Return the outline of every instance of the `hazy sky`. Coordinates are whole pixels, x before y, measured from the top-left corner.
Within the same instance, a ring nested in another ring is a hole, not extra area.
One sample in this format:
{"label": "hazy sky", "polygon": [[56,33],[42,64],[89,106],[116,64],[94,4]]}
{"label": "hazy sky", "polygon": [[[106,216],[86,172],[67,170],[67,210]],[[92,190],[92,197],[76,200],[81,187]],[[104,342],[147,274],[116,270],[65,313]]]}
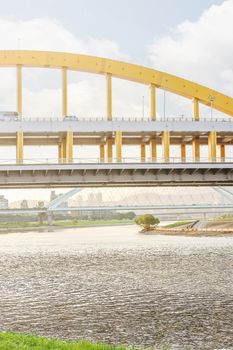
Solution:
{"label": "hazy sky", "polygon": [[[82,53],[124,60],[154,67],[158,69],[190,79],[221,91],[229,95],[233,96],[233,0],[84,0],[14,0],[0,1],[1,8],[0,19],[0,50],[17,49],[51,50]],[[59,71],[32,69],[23,69],[23,115],[59,116],[61,112],[61,75]],[[105,89],[103,77],[82,74],[78,72],[69,73],[68,86],[69,99],[68,112],[80,116],[94,115],[101,116],[105,115]],[[146,114],[148,110],[148,92],[146,87],[114,79],[113,84],[113,114],[117,116],[133,115],[142,116],[142,97],[144,97]],[[0,110],[16,110],[15,84],[15,69],[0,69]],[[168,115],[190,115],[191,111],[190,100],[167,94],[166,110]],[[48,150],[42,147],[32,152],[30,148],[25,148],[25,157],[29,158],[32,154],[36,157],[56,157],[56,148]],[[15,150],[0,148],[0,158],[15,158]],[[158,114],[163,114],[163,93],[158,92]],[[10,194],[11,200],[25,195],[16,190]],[[207,108],[201,108],[201,114],[205,116],[211,114]],[[86,150],[79,148],[78,156],[85,155]],[[38,190],[38,197],[43,197],[43,192]]]}

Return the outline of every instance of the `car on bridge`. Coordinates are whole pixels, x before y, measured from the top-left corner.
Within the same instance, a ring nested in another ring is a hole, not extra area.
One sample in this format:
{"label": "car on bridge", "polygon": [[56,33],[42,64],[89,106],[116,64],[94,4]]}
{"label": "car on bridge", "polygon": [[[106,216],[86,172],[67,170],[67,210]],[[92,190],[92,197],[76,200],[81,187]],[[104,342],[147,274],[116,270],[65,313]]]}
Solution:
{"label": "car on bridge", "polygon": [[0,111],[0,121],[18,121],[19,119],[19,114],[18,112],[4,111]]}
{"label": "car on bridge", "polygon": [[76,121],[79,119],[74,115],[68,115],[64,117],[64,121]]}

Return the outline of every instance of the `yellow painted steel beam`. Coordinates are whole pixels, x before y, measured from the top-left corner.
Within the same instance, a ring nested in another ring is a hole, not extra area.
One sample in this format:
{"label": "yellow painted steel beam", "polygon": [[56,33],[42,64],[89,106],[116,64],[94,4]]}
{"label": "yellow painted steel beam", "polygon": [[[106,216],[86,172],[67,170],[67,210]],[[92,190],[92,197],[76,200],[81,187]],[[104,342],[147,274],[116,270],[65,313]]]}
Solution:
{"label": "yellow painted steel beam", "polygon": [[66,134],[66,141],[65,145],[66,144],[65,148],[66,154],[65,152],[66,156],[65,157],[67,162],[72,162],[73,158],[73,133],[72,131],[68,131]]}
{"label": "yellow painted steel beam", "polygon": [[193,98],[192,101],[192,115],[194,120],[199,120],[199,102],[197,98]]}
{"label": "yellow painted steel beam", "polygon": [[64,156],[63,151],[63,141],[62,141],[58,143],[58,159],[59,163],[62,163],[63,161]]}
{"label": "yellow painted steel beam", "polygon": [[156,146],[157,148],[156,143],[156,139],[151,139],[150,142],[150,158],[152,162],[156,161],[157,151]]}
{"label": "yellow painted steel beam", "polygon": [[225,161],[225,145],[223,144],[219,144],[221,145],[218,145],[219,159],[220,157],[221,161]]}
{"label": "yellow painted steel beam", "polygon": [[141,144],[140,147],[140,154],[141,162],[145,162],[146,158],[146,145],[145,144]]}
{"label": "yellow painted steel beam", "polygon": [[62,140],[62,157],[63,155],[62,161],[65,162],[67,157],[67,153],[66,148],[67,150],[66,143],[66,138],[65,136]]}
{"label": "yellow painted steel beam", "polygon": [[112,75],[108,73],[106,75],[106,98],[107,114],[107,118],[108,120],[112,120]]}
{"label": "yellow painted steel beam", "polygon": [[18,131],[16,135],[16,162],[20,164],[21,163],[23,163],[23,145],[24,147],[23,133],[22,131]]}
{"label": "yellow painted steel beam", "polygon": [[15,66],[20,65],[28,67],[37,67],[58,68],[65,67],[68,69],[82,71],[99,74],[111,74],[112,76],[148,85],[153,84],[159,88],[185,97],[189,99],[197,99],[200,103],[204,104],[231,116],[233,116],[233,98],[201,85],[173,75],[149,68],[124,62],[92,56],[83,55],[59,52],[35,51],[25,51],[0,51],[0,66]]}
{"label": "yellow painted steel beam", "polygon": [[104,144],[100,144],[99,146],[100,158],[100,162],[104,162],[105,160],[105,145]]}
{"label": "yellow painted steel beam", "polygon": [[17,111],[19,114],[20,116],[22,113],[22,67],[19,63],[16,67],[17,86],[17,95],[16,93],[17,99]]}
{"label": "yellow painted steel beam", "polygon": [[68,68],[64,67],[62,69],[62,113],[63,117],[67,115],[67,69]]}
{"label": "yellow painted steel beam", "polygon": [[184,162],[186,161],[186,146],[183,142],[180,146],[181,161]]}
{"label": "yellow painted steel beam", "polygon": [[149,85],[150,89],[150,116],[151,120],[156,120],[156,88],[154,84],[151,84]]}
{"label": "yellow painted steel beam", "polygon": [[170,135],[168,130],[167,130],[162,133],[162,150],[163,158],[165,161],[169,161],[170,153]]}
{"label": "yellow painted steel beam", "polygon": [[192,141],[192,156],[194,161],[200,161],[200,141],[199,137],[195,137]]}
{"label": "yellow painted steel beam", "polygon": [[108,162],[112,162],[113,152],[113,140],[112,138],[108,138],[106,142],[107,150],[107,160]]}
{"label": "yellow painted steel beam", "polygon": [[122,136],[121,131],[117,130],[119,131],[116,131],[115,135],[115,139],[116,155],[116,160],[117,162],[121,162],[122,160]]}
{"label": "yellow painted steel beam", "polygon": [[217,140],[216,131],[211,131],[210,133],[209,131],[208,140],[208,147],[209,161],[216,161],[216,148]]}

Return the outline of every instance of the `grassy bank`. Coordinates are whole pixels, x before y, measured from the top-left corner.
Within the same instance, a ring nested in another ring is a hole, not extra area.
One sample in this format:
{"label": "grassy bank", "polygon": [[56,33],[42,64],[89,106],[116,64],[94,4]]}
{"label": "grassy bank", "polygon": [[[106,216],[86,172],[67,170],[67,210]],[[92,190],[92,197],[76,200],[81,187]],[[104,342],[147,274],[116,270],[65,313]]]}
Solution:
{"label": "grassy bank", "polygon": [[177,222],[163,226],[163,228],[174,228],[186,225],[191,223],[191,221],[179,221]]}
{"label": "grassy bank", "polygon": [[[57,220],[53,221],[52,226],[55,227],[75,227],[92,226],[123,225],[133,224],[134,222],[133,220],[125,219],[119,220],[115,219],[111,219],[107,220],[99,219],[101,220]],[[47,223],[31,222],[0,222],[0,229],[7,229],[28,228],[34,228],[47,227],[48,225]]]}
{"label": "grassy bank", "polygon": [[100,219],[98,220],[87,220],[69,221],[56,221],[54,222],[54,226],[59,226],[63,227],[72,226],[85,226],[110,225],[116,225],[123,224],[121,225],[129,224],[133,224],[134,222],[133,220],[125,219],[119,220],[115,219],[111,219],[107,220]]}
{"label": "grassy bank", "polygon": [[[0,333],[0,350],[60,350],[125,350],[128,348],[121,346],[111,346],[103,344],[93,343],[81,341],[79,342],[68,342],[37,337],[33,336],[4,332]],[[169,350],[164,347],[159,350]],[[135,348],[130,347],[131,350]]]}
{"label": "grassy bank", "polygon": [[60,350],[111,350],[125,350],[125,347],[114,347],[106,345],[101,344],[97,344],[86,342],[67,342],[42,338],[20,334],[8,333],[2,332],[4,333],[0,333],[0,350]]}

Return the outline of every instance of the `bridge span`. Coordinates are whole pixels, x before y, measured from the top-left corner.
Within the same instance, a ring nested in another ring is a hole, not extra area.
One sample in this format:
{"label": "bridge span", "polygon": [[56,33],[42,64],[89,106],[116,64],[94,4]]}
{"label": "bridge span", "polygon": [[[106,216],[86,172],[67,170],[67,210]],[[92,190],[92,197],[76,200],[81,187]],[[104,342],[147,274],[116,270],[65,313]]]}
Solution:
{"label": "bridge span", "polygon": [[[231,118],[233,114],[233,98],[201,85],[163,72],[129,63],[91,56],[58,52],[23,51],[0,51],[0,67],[16,67],[16,118],[12,120],[0,119],[0,146],[15,146],[16,156],[13,161],[0,162],[0,188],[13,188],[107,186],[158,186],[179,185],[184,186],[233,185],[233,158],[226,153],[226,146],[233,150],[233,123]],[[55,120],[24,118],[22,93],[23,71],[28,67],[37,67],[57,69],[61,70],[61,117]],[[102,75],[106,83],[106,112],[103,119],[82,119],[68,115],[68,70]],[[119,78],[148,86],[149,112],[146,120],[115,118],[113,107],[112,81]],[[157,89],[176,94],[190,100],[190,118],[160,118],[157,111],[156,103]],[[38,160],[38,164],[24,157],[24,146],[57,146],[57,160]],[[78,155],[74,157],[74,147],[80,145],[96,145],[99,149],[99,158],[93,162],[88,160],[81,160]],[[216,110],[226,115],[227,119],[206,120],[200,113],[200,104],[207,106],[211,111]],[[138,161],[123,158],[123,148],[132,145],[138,148]],[[179,159],[172,158],[172,149],[175,145],[179,147]],[[208,159],[204,158],[203,145],[208,147]],[[192,157],[187,157],[187,145],[192,147]],[[158,156],[158,145],[162,151],[162,160]]]}

